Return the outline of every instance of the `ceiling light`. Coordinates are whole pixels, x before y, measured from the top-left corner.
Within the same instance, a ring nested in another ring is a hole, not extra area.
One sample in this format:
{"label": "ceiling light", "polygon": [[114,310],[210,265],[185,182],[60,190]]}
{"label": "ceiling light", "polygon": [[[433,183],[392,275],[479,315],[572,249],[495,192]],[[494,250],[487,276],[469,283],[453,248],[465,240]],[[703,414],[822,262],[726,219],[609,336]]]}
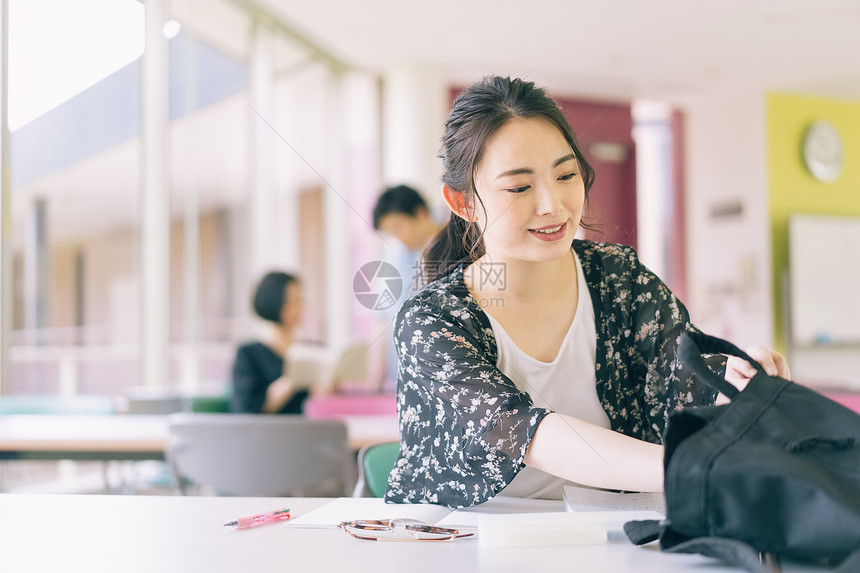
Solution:
{"label": "ceiling light", "polygon": [[163,29],[163,34],[166,39],[171,39],[178,35],[181,30],[181,24],[177,21],[172,19],[164,23]]}

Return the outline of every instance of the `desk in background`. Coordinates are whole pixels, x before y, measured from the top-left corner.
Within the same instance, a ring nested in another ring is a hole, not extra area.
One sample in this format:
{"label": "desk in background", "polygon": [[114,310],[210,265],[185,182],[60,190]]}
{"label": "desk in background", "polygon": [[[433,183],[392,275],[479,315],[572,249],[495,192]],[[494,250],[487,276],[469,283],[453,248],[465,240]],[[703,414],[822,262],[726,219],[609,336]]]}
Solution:
{"label": "desk in background", "polygon": [[[167,415],[2,415],[0,419],[0,459],[59,460],[65,459],[80,460],[131,460],[164,459],[164,449],[168,432]],[[395,415],[369,416],[353,415],[339,417],[346,423],[351,447],[357,450],[365,445],[399,440],[397,420]]]}

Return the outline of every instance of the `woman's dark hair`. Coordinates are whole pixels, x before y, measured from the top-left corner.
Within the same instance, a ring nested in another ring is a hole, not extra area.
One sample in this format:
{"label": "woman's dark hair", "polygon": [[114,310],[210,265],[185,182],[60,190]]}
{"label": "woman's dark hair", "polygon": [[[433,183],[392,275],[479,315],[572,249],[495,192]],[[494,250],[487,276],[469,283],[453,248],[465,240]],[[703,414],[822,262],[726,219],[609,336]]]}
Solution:
{"label": "woman's dark hair", "polygon": [[253,307],[258,316],[265,320],[280,324],[281,322],[281,312],[285,303],[286,289],[288,285],[299,280],[295,276],[281,272],[270,272],[262,278],[256,290],[253,300]]}
{"label": "woman's dark hair", "polygon": [[373,223],[374,229],[379,230],[379,226],[383,217],[390,214],[402,214],[411,217],[415,217],[420,209],[429,210],[426,202],[417,190],[407,185],[400,185],[387,188],[380,196],[377,201],[373,211]]}
{"label": "woman's dark hair", "polygon": [[[541,117],[550,121],[558,128],[576,156],[584,183],[586,201],[594,179],[594,171],[582,154],[573,131],[557,103],[531,82],[506,77],[490,76],[464,89],[456,99],[446,122],[442,138],[440,155],[443,165],[442,182],[454,191],[464,193],[468,202],[480,201],[475,188],[474,175],[486,143],[495,132],[511,119]],[[482,231],[477,225],[452,213],[449,221],[427,250],[424,256],[428,282],[442,277],[462,263],[475,261],[485,253]]]}

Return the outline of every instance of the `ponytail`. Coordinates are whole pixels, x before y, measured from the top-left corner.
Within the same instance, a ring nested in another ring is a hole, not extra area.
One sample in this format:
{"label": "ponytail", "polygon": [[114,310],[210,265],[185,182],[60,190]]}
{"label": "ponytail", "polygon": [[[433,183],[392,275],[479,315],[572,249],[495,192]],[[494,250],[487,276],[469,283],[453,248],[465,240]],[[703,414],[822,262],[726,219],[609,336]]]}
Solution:
{"label": "ponytail", "polygon": [[478,226],[452,213],[448,222],[432,242],[423,255],[423,265],[426,282],[431,282],[448,274],[463,263],[468,264],[480,258],[484,253],[484,243]]}

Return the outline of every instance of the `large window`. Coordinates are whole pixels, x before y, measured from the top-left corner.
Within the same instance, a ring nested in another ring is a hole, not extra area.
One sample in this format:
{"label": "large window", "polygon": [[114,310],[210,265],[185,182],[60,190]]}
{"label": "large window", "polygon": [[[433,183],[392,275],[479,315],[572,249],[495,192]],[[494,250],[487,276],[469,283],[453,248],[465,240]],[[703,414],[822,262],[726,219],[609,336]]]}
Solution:
{"label": "large window", "polygon": [[138,201],[140,162],[140,58],[144,48],[144,7],[133,0],[84,0],[72,3],[55,0],[12,0],[9,11],[9,125],[11,133],[11,178],[13,295],[9,374],[4,391],[11,393],[101,393],[115,387],[118,379],[136,383],[139,377],[138,332]]}
{"label": "large window", "polygon": [[[9,101],[11,135],[13,304],[13,314],[6,393],[123,395],[142,385],[168,392],[218,394],[226,390],[236,343],[261,334],[250,308],[251,291],[264,271],[279,269],[302,275],[307,310],[299,338],[314,344],[365,336],[369,327],[350,308],[352,272],[373,257],[373,232],[366,223],[379,182],[378,83],[374,76],[355,74],[277,18],[232,0],[176,0],[159,4],[167,9],[158,41],[166,44],[166,56],[160,64],[161,84],[146,73],[147,3],[130,0],[10,0]],[[166,192],[163,251],[148,221],[151,194]],[[167,109],[153,149],[147,119],[153,98],[164,97]],[[151,288],[152,251],[166,278],[163,290]],[[164,377],[153,377],[150,362],[160,360],[152,345],[163,347]],[[163,329],[151,318],[164,309]]]}

